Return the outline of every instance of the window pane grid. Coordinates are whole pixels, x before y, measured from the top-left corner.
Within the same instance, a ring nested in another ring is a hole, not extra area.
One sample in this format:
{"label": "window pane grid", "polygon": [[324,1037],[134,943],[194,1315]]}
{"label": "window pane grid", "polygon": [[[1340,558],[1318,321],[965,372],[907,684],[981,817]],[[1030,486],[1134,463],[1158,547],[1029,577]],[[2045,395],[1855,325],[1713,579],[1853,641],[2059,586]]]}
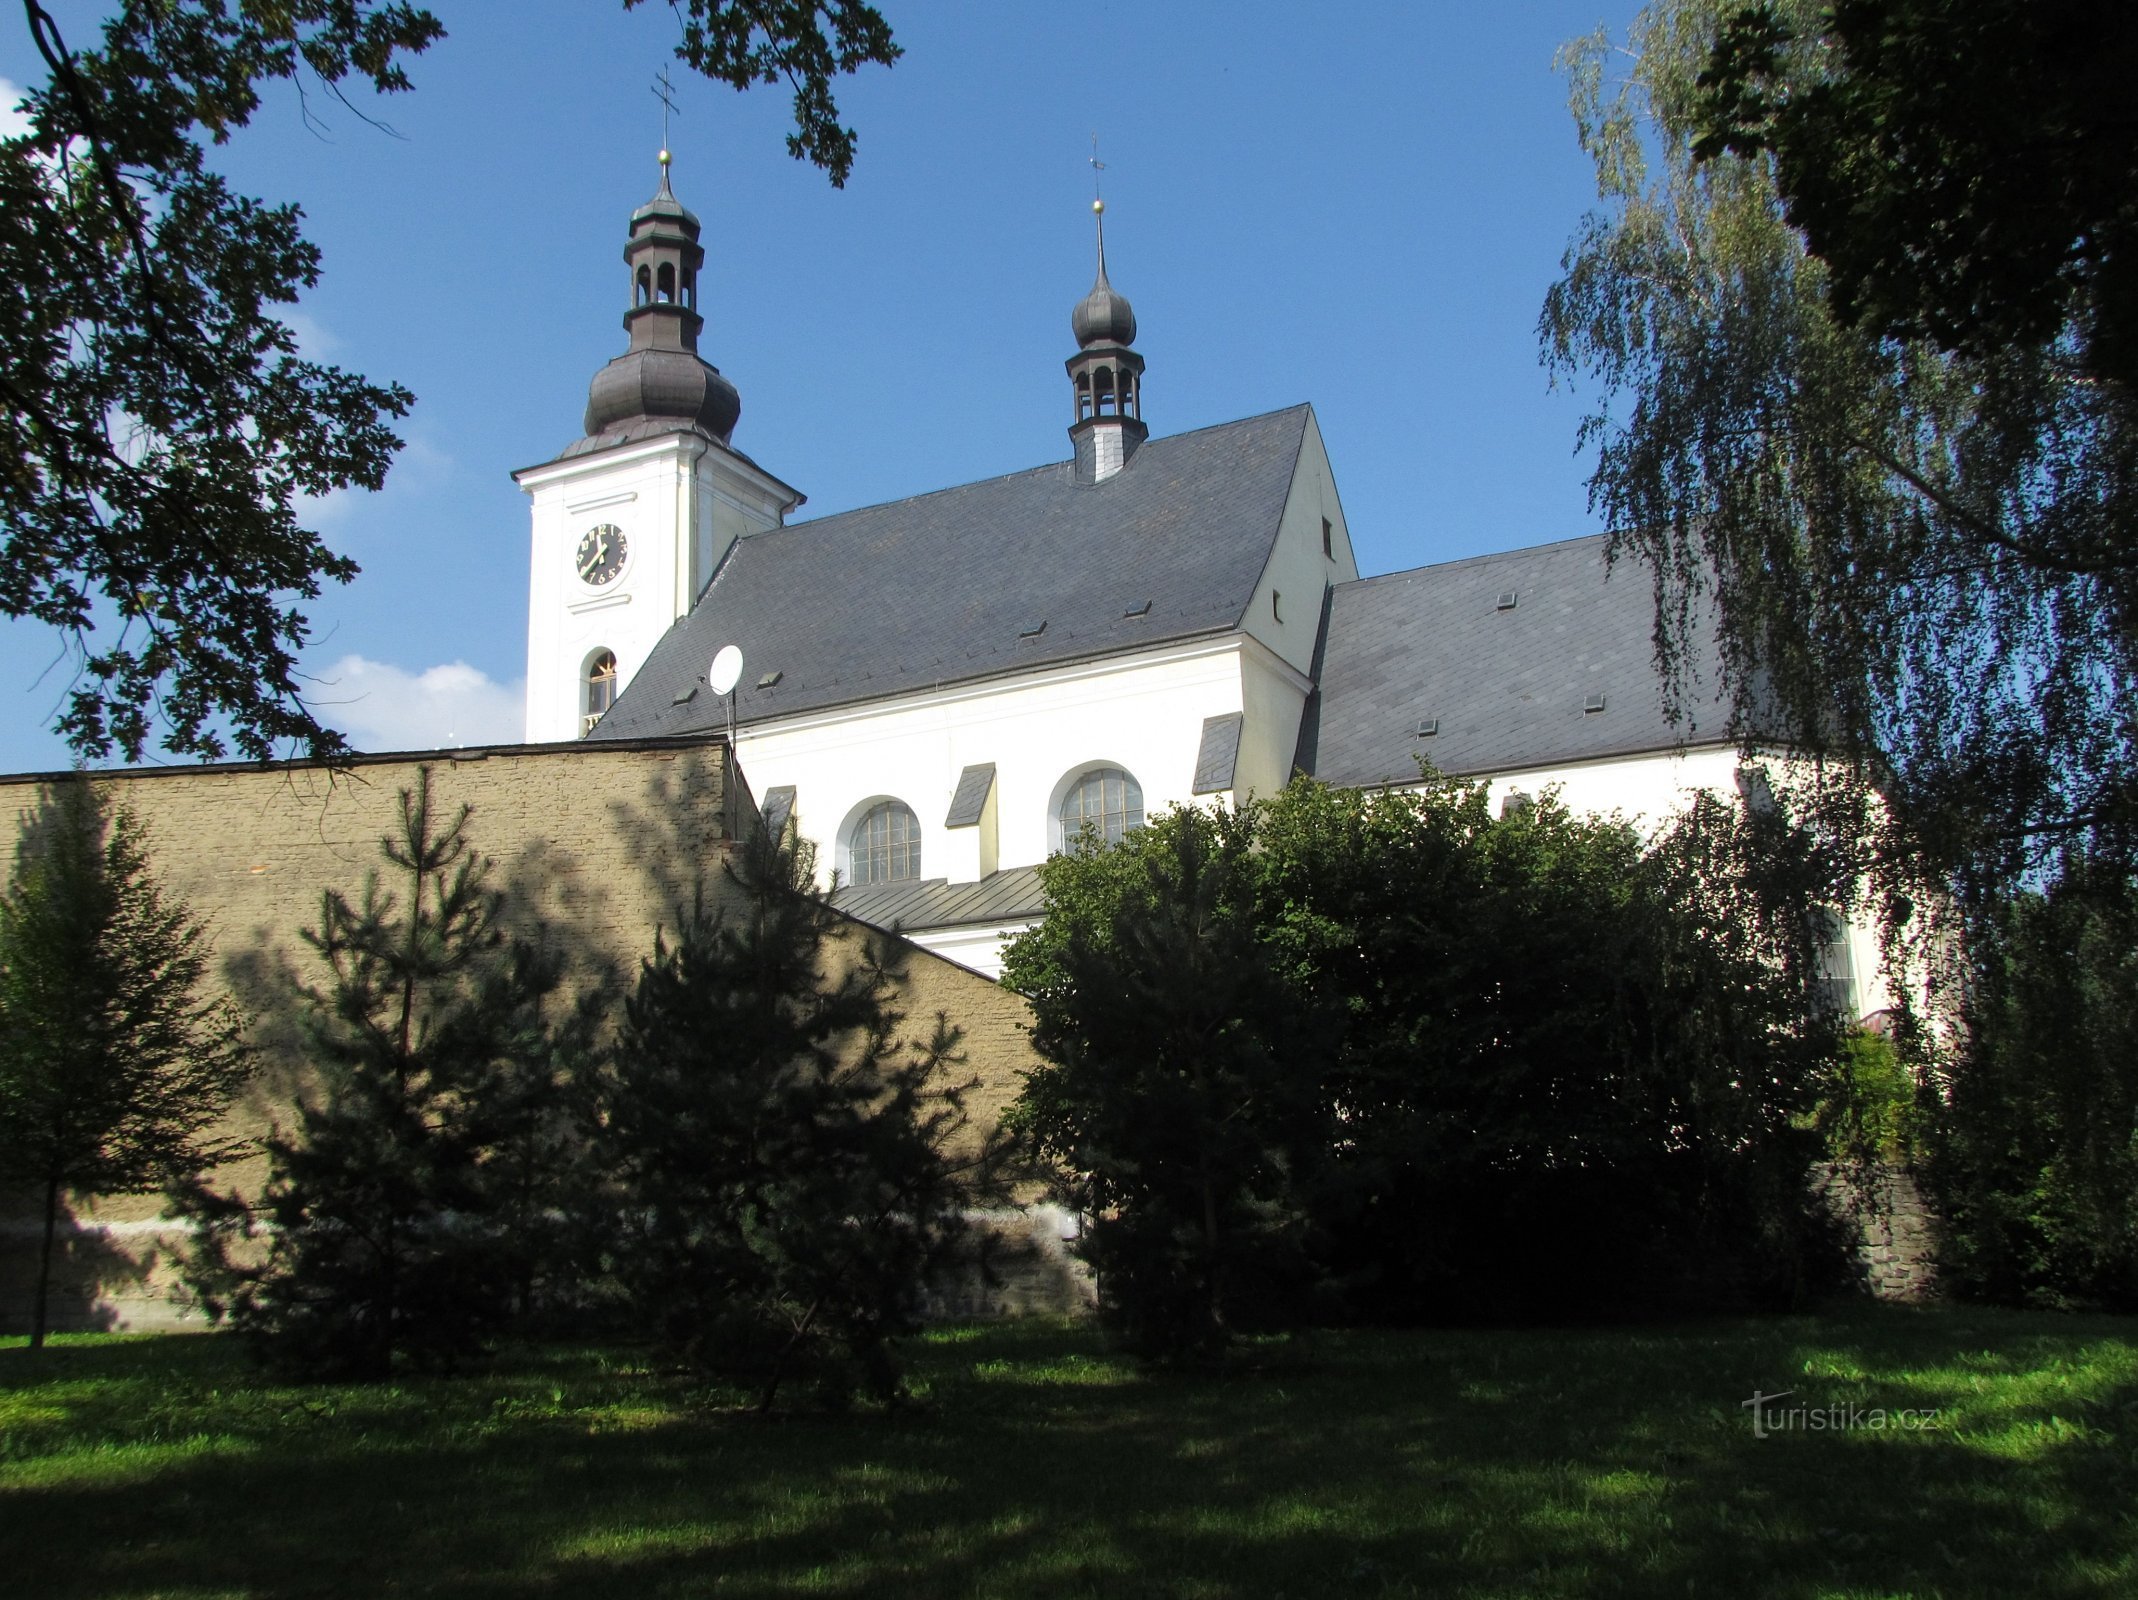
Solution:
{"label": "window pane grid", "polygon": [[891,800],[873,807],[855,826],[850,836],[851,881],[858,885],[897,881],[919,877],[921,864],[920,831],[916,815],[902,804]]}
{"label": "window pane grid", "polygon": [[1064,847],[1073,847],[1087,824],[1105,844],[1119,844],[1128,832],[1143,826],[1143,800],[1139,784],[1122,769],[1108,768],[1083,775],[1064,798],[1060,812]]}

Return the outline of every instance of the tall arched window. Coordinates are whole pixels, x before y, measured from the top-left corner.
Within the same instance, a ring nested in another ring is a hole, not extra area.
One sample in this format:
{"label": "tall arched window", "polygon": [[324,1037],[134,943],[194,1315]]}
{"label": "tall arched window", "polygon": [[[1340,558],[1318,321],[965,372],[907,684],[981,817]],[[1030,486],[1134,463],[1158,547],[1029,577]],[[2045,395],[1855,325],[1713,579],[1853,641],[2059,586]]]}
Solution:
{"label": "tall arched window", "polygon": [[1848,1022],[1854,1022],[1858,1015],[1855,973],[1848,924],[1840,914],[1828,908],[1817,908],[1812,912],[1814,937],[1817,943],[1817,975],[1814,992],[1821,1004]]}
{"label": "tall arched window", "polygon": [[918,819],[909,807],[895,800],[887,800],[872,807],[856,822],[849,837],[850,881],[858,886],[919,878],[921,870],[921,843]]}
{"label": "tall arched window", "polygon": [[1087,771],[1071,784],[1061,800],[1058,815],[1063,849],[1074,849],[1088,826],[1100,842],[1118,845],[1129,831],[1144,826],[1143,794],[1136,778],[1119,768],[1108,767]]}
{"label": "tall arched window", "polygon": [[589,661],[585,682],[585,699],[582,733],[590,732],[615,701],[618,685],[617,661],[612,652],[604,650],[597,653]]}

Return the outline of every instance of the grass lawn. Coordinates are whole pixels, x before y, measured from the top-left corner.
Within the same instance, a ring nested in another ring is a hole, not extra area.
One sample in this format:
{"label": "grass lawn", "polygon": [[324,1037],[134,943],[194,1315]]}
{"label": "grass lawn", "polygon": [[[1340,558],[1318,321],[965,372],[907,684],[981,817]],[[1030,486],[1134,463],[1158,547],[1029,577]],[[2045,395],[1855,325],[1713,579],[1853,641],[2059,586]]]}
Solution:
{"label": "grass lawn", "polygon": [[[2138,1595],[2138,1324],[2100,1317],[1865,1309],[1840,1315],[1618,1330],[1333,1335],[1256,1352],[1257,1369],[1195,1379],[1148,1378],[1108,1356],[1087,1328],[1034,1324],[939,1330],[912,1350],[924,1404],[904,1414],[752,1416],[624,1349],[538,1348],[511,1352],[483,1376],[372,1387],[283,1387],[261,1381],[233,1341],[215,1336],[65,1338],[40,1358],[0,1343],[0,1594],[18,1600],[79,1597],[883,1595],[888,1596],[2077,1596]],[[1790,1389],[1757,1439],[1744,1400]],[[1934,1428],[1892,1426],[1897,1410],[1936,1411]]]}

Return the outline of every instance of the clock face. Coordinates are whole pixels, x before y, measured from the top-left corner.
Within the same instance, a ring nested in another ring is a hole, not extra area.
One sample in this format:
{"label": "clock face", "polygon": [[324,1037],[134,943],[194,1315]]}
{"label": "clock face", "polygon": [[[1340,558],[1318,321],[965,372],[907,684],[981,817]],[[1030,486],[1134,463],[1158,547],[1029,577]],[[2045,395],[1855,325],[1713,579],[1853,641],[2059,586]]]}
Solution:
{"label": "clock face", "polygon": [[590,529],[579,542],[575,556],[575,569],[580,579],[591,586],[600,587],[612,581],[622,569],[626,558],[627,542],[623,530],[612,524],[601,524]]}

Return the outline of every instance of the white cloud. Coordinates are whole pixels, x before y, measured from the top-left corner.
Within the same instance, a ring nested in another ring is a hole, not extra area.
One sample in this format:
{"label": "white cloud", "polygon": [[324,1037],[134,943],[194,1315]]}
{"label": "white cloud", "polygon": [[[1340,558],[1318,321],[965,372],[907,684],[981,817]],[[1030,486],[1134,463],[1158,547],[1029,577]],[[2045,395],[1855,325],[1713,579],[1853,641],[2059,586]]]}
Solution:
{"label": "white cloud", "polygon": [[30,132],[30,121],[20,107],[25,91],[9,79],[0,76],[0,139],[19,137]]}
{"label": "white cloud", "polygon": [[307,360],[326,361],[342,346],[342,339],[324,324],[303,310],[294,308],[279,312],[278,317],[294,336],[299,354]]}
{"label": "white cloud", "polygon": [[316,716],[344,733],[354,748],[367,752],[407,751],[521,742],[524,728],[524,684],[500,684],[478,669],[458,660],[414,673],[352,653],[341,658],[320,675],[311,700]]}

